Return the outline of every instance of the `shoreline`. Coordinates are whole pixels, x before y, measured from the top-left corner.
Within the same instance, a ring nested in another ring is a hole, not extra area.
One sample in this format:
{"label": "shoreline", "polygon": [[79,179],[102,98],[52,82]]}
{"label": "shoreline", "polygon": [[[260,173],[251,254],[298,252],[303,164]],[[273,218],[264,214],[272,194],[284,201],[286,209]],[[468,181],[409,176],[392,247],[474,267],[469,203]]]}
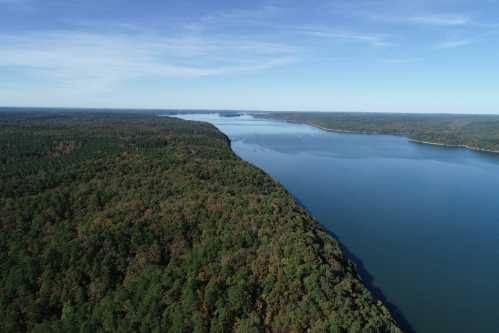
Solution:
{"label": "shoreline", "polygon": [[362,131],[344,130],[327,128],[317,125],[311,124],[307,124],[309,125],[316,128],[329,132],[339,133],[348,134],[355,134],[374,135],[394,135],[401,136],[398,134],[383,133],[372,131],[374,132]]}
{"label": "shoreline", "polygon": [[468,145],[457,145],[447,144],[435,142],[431,142],[427,141],[408,138],[408,141],[413,143],[431,145],[444,147],[453,148],[458,148],[465,149],[477,152],[485,152],[490,153],[499,154],[499,151],[470,146]]}
{"label": "shoreline", "polygon": [[[415,332],[412,326],[399,308],[395,304],[388,300],[383,291],[373,283],[373,278],[364,265],[363,261],[347,248],[336,234],[325,227],[294,194],[280,182],[263,169],[244,159],[235,152],[231,144],[232,142],[228,135],[218,128],[214,126],[215,130],[224,135],[229,149],[236,158],[249,164],[274,181],[276,185],[282,188],[285,194],[289,196],[305,213],[314,223],[312,226],[313,230],[324,232],[331,241],[335,242],[340,246],[341,254],[353,267],[353,271],[361,285],[369,292],[371,296],[377,303],[377,305],[387,310],[390,317],[393,323],[401,332],[410,333]],[[355,134],[355,132],[350,133]]]}
{"label": "shoreline", "polygon": [[483,152],[495,154],[499,154],[499,150],[494,150],[476,147],[463,144],[461,145],[455,145],[436,142],[424,141],[425,140],[412,139],[403,134],[393,133],[383,133],[375,132],[357,131],[343,130],[327,128],[317,125],[313,124],[305,123],[313,127],[329,132],[348,134],[357,134],[380,135],[393,135],[397,136],[404,137],[410,142],[413,143],[430,145],[443,147],[454,148],[458,148],[465,149],[477,152]]}

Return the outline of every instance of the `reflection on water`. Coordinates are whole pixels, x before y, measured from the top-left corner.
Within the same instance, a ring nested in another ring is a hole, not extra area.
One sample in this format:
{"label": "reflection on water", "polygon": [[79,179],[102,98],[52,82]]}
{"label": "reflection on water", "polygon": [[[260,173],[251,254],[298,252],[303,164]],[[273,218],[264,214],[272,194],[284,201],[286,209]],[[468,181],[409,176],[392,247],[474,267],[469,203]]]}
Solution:
{"label": "reflection on water", "polygon": [[400,136],[342,134],[327,132],[304,125],[256,119],[249,115],[237,117],[224,117],[214,114],[192,114],[180,116],[185,119],[211,122],[231,138],[233,150],[242,158],[260,167],[280,182],[327,228],[358,258],[372,277],[372,283],[383,291],[384,296],[399,309],[417,332],[494,332],[499,323],[497,312],[499,308],[499,267],[495,264],[499,257],[499,155],[411,143]]}

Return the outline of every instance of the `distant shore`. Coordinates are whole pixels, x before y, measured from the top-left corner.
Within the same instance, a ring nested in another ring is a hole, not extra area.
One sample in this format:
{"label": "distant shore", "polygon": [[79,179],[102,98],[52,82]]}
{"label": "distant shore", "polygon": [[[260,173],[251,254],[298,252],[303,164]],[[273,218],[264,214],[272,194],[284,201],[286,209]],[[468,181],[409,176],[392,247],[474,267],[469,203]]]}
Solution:
{"label": "distant shore", "polygon": [[430,145],[447,147],[454,148],[462,148],[474,151],[483,152],[485,152],[499,154],[499,151],[495,150],[483,149],[484,148],[475,147],[467,145],[454,145],[435,142],[423,141],[424,140],[410,139],[409,137],[408,141],[413,143],[424,144]]}
{"label": "distant shore", "polygon": [[[490,153],[499,154],[499,151],[481,148],[467,145],[455,145],[436,142],[433,142],[415,139],[407,138],[409,142],[414,143],[431,145],[444,147],[455,148],[461,148],[479,152],[485,152]],[[339,133],[362,134],[385,135],[394,135],[407,137],[405,135],[397,133],[381,133],[377,132],[357,131],[345,130],[326,128],[318,125],[312,124],[307,124],[311,126],[325,131]]]}
{"label": "distant shore", "polygon": [[399,135],[397,134],[393,134],[383,133],[372,131],[373,132],[365,131],[357,131],[347,130],[333,129],[322,127],[318,125],[311,124],[307,124],[311,126],[325,131],[339,133],[359,134],[379,135]]}

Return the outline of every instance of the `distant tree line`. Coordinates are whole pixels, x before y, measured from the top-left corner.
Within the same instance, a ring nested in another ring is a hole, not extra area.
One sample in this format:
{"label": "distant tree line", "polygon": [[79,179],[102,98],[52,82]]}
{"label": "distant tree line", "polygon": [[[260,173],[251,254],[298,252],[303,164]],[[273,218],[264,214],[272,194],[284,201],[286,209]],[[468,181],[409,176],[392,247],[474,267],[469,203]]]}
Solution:
{"label": "distant tree line", "polygon": [[488,150],[499,152],[499,115],[470,115],[436,114],[405,114],[371,113],[330,113],[308,112],[275,112],[254,114],[255,116],[308,124],[333,130],[363,133],[392,134],[405,136],[413,140],[456,146],[465,146],[469,148]]}

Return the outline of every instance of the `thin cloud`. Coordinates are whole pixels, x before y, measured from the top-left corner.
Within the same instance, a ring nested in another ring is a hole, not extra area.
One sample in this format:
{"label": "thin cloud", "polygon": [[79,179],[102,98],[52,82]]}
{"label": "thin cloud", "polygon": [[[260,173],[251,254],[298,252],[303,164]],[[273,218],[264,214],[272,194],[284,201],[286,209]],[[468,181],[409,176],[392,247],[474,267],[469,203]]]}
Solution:
{"label": "thin cloud", "polygon": [[439,26],[462,26],[471,23],[470,17],[459,15],[427,15],[425,16],[416,16],[404,17],[392,18],[392,21],[396,22],[414,24],[422,25]]}
{"label": "thin cloud", "polygon": [[425,26],[448,27],[455,27],[464,26],[472,24],[472,20],[468,16],[454,15],[433,15],[411,16],[386,16],[370,15],[371,19],[378,21],[389,23],[399,24],[414,25]]}
{"label": "thin cloud", "polygon": [[467,46],[473,43],[473,41],[469,40],[454,40],[452,41],[447,41],[439,43],[436,46],[435,44],[435,48],[440,49],[449,49],[463,47]]}
{"label": "thin cloud", "polygon": [[104,87],[117,82],[121,82],[143,77],[202,77],[263,70],[287,64],[293,61],[294,49],[282,44],[258,42],[250,40],[222,40],[191,37],[165,37],[153,34],[128,34],[116,33],[106,34],[86,33],[71,31],[54,31],[50,32],[0,36],[0,66],[10,66],[21,70],[27,74],[66,86],[78,84]]}
{"label": "thin cloud", "polygon": [[301,33],[311,36],[320,38],[324,38],[347,41],[366,43],[372,46],[381,47],[393,46],[394,44],[386,39],[385,35],[381,35],[366,33],[361,33],[348,31],[338,30],[314,29],[302,29]]}
{"label": "thin cloud", "polygon": [[260,23],[264,22],[270,18],[278,16],[288,9],[281,4],[274,3],[270,3],[263,6],[259,7],[255,9],[235,9],[227,11],[221,11],[210,14],[202,18],[201,21],[204,23],[213,23],[217,24],[224,23],[232,23],[241,24],[242,22],[248,24],[256,23]]}
{"label": "thin cloud", "polygon": [[421,60],[420,58],[388,58],[386,59],[382,59],[381,61],[382,63],[398,65],[412,63],[417,62]]}

